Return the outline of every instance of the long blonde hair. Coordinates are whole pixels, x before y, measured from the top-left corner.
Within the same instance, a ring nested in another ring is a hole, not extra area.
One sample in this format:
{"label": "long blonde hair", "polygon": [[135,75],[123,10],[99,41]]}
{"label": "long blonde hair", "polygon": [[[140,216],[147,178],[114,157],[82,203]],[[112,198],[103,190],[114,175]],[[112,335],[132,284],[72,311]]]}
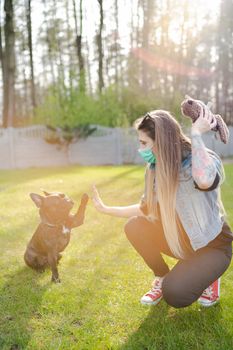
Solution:
{"label": "long blonde hair", "polygon": [[150,138],[154,140],[154,144],[153,151],[156,156],[156,165],[155,169],[147,168],[147,185],[146,202],[148,210],[148,214],[149,218],[155,219],[159,216],[158,210],[160,210],[161,219],[166,239],[171,250],[176,257],[183,257],[184,253],[181,246],[178,229],[179,222],[176,211],[176,195],[179,182],[179,175],[182,158],[182,152],[187,151],[191,151],[191,140],[183,133],[179,124],[173,116],[168,111],[160,110],[154,110],[143,117],[138,119],[135,123],[136,129],[145,132]]}

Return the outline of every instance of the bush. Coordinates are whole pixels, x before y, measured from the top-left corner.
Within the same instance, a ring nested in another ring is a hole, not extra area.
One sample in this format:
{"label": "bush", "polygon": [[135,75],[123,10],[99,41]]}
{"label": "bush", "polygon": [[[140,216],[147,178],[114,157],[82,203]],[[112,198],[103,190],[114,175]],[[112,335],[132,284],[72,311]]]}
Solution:
{"label": "bush", "polygon": [[84,93],[77,89],[70,90],[66,90],[61,93],[57,87],[51,87],[47,92],[46,96],[40,106],[36,109],[35,114],[34,123],[46,124],[55,127],[76,127],[80,125],[91,124],[96,124],[111,127],[128,127],[139,117],[149,111],[155,109],[163,109],[170,110],[176,117],[180,121],[184,119],[180,117],[180,105],[181,97],[179,94],[172,99],[167,98],[163,98],[152,91],[146,95],[139,86],[135,88],[129,87],[123,87],[119,96],[118,96],[116,87],[113,85],[104,90],[101,94],[93,96]]}

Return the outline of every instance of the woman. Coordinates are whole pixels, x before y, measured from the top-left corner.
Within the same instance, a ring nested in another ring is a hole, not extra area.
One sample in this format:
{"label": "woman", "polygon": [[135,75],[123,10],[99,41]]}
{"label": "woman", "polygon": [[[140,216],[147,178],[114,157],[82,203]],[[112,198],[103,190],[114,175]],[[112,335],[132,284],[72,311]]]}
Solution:
{"label": "woman", "polygon": [[[231,261],[233,235],[226,221],[226,216],[220,194],[220,186],[224,180],[224,171],[221,160],[216,153],[206,148],[200,135],[208,131],[216,125],[216,120],[212,120],[209,110],[204,106],[200,116],[192,125],[191,132],[191,140],[183,133],[179,124],[166,110],[156,110],[146,114],[146,116],[136,121],[135,125],[138,132],[140,146],[139,153],[148,163],[145,176],[145,191],[139,204],[123,207],[109,207],[103,203],[95,186],[94,191],[93,203],[98,211],[113,216],[130,218],[125,227],[125,232],[130,242],[152,270],[155,276],[151,290],[140,299],[143,304],[157,304],[163,297],[169,305],[176,307],[185,307],[198,300],[201,305],[208,307],[218,303],[220,295],[220,277],[228,267]],[[161,254],[162,253],[178,259],[177,263],[170,271]]]}

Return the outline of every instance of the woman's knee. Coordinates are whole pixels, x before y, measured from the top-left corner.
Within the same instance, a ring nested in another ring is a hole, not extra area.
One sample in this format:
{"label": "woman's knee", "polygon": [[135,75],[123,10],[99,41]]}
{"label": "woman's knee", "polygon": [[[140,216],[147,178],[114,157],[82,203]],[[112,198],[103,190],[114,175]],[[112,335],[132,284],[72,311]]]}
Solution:
{"label": "woman's knee", "polygon": [[137,216],[133,216],[127,221],[124,227],[124,229],[125,233],[128,238],[129,239],[136,234],[137,234],[140,229],[140,226],[144,218],[142,217]]}
{"label": "woman's knee", "polygon": [[185,289],[183,285],[178,283],[174,283],[174,280],[169,280],[169,276],[163,280],[162,289],[163,297],[167,304],[176,308],[179,308],[186,307],[192,304],[195,300],[194,295],[190,295]]}

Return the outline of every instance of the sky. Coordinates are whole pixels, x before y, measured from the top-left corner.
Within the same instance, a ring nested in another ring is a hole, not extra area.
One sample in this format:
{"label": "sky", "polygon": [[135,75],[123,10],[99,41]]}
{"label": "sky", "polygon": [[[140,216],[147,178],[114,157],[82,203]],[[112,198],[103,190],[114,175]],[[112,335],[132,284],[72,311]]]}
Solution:
{"label": "sky", "polygon": [[[83,0],[83,10],[84,14],[83,27],[83,35],[87,38],[90,49],[90,59],[93,64],[91,65],[92,75],[97,77],[97,67],[95,66],[94,59],[96,47],[95,47],[93,39],[99,22],[99,7],[97,0]],[[32,25],[34,62],[35,76],[42,81],[42,72],[43,68],[41,62],[42,47],[38,43],[38,38],[40,37],[44,18],[43,14],[44,6],[42,0],[32,0]],[[118,0],[119,8],[119,31],[120,43],[125,53],[129,52],[131,20],[130,16],[132,5],[136,13],[137,0]],[[198,8],[198,13],[200,13],[198,18],[200,26],[208,14],[212,18],[217,18],[219,13],[219,8],[220,0],[187,0],[190,4],[191,8]],[[104,17],[104,35],[111,32],[114,28],[115,22],[111,8],[114,4],[114,0],[104,0],[104,11],[110,15]],[[170,33],[172,38],[176,43],[179,39],[179,30],[181,26],[181,19],[179,15],[175,18],[174,18],[171,26]],[[16,15],[16,22],[25,16],[24,9],[24,0],[18,2],[19,6],[15,9]],[[57,0],[57,17],[62,19],[65,15],[64,11],[63,0]],[[30,76],[30,67],[26,65],[25,70],[28,79]],[[0,21],[3,23],[3,1],[1,1],[2,8],[1,9]],[[70,23],[74,28],[73,16],[70,14]],[[72,13],[72,0],[67,0],[69,4],[70,10]],[[22,65],[20,54],[17,58]],[[2,101],[2,95],[0,91],[0,104]],[[76,1],[77,11],[79,1]]]}
{"label": "sky", "polygon": [[[90,50],[90,59],[94,59],[95,50],[93,39],[96,33],[99,23],[99,9],[97,0],[83,0],[83,17],[84,15],[83,24],[83,34],[87,39],[89,44]],[[130,13],[132,4],[130,0],[119,0],[119,35],[121,39],[121,46],[123,47],[125,52],[127,52],[129,47],[129,41],[130,37],[129,26],[130,16],[126,16],[125,13]],[[33,34],[33,41],[34,47],[38,46],[37,41],[40,34],[43,17],[43,3],[39,0],[32,0],[32,12]],[[114,18],[111,14],[110,6],[112,6],[112,1],[105,1],[105,9],[110,15],[105,17],[104,22],[104,29],[105,33],[111,31],[114,27],[115,22]],[[40,73],[42,69],[40,62],[40,55],[35,55],[36,72]],[[57,14],[58,18],[64,18],[64,11],[61,5],[57,4],[58,9]],[[74,23],[72,15],[70,18],[70,24],[74,27]],[[72,1],[70,1],[70,9],[72,12]],[[78,6],[76,9],[78,10]]]}
{"label": "sky", "polygon": [[[93,40],[99,21],[99,6],[97,0],[83,0],[83,10],[84,14],[83,27],[83,33],[89,42],[90,52],[90,59],[94,61],[95,48]],[[124,52],[128,52],[130,43],[130,23],[131,19],[130,16],[132,5],[136,13],[137,0],[118,0],[119,8],[119,32],[120,42]],[[199,8],[200,17],[199,18],[200,26],[204,20],[207,14],[214,18],[218,18],[220,0],[187,0],[192,7],[195,6]],[[33,34],[33,41],[34,49],[37,45],[37,39],[40,34],[43,18],[43,3],[39,0],[32,0],[32,12]],[[114,30],[115,21],[110,8],[114,3],[114,1],[104,0],[104,9],[109,15],[104,17],[104,34],[109,33],[113,28]],[[178,15],[177,18],[173,20],[171,27],[170,34],[175,42],[179,42],[179,29],[181,26],[181,19]],[[36,66],[35,68],[37,73],[41,72],[42,68],[40,61],[40,55],[35,53],[39,52],[39,50],[34,50],[35,54],[34,57]],[[58,8],[57,15],[60,19],[64,17],[64,11],[61,5],[62,1],[57,1],[57,6]],[[70,20],[71,25],[74,27],[73,17],[71,15]],[[72,0],[69,1],[71,12],[72,10]],[[94,72],[97,68],[92,67]],[[77,5],[80,1],[76,1]]]}

